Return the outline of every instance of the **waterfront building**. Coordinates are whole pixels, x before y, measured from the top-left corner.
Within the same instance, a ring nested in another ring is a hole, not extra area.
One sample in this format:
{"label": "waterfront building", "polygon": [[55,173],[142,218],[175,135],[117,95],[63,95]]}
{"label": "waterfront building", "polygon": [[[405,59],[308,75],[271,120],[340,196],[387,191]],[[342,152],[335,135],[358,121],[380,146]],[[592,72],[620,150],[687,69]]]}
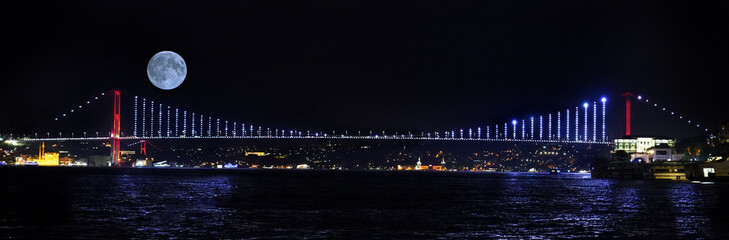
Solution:
{"label": "waterfront building", "polygon": [[627,152],[628,154],[637,153],[646,153],[651,148],[655,148],[662,144],[666,144],[667,146],[671,148],[675,147],[676,140],[671,138],[665,137],[653,137],[625,136],[625,137],[614,139],[615,147],[614,152],[621,151],[621,150]]}
{"label": "waterfront building", "polygon": [[428,170],[443,171],[447,169],[442,165],[423,165],[419,156],[417,163],[414,165],[397,165],[397,170]]}
{"label": "waterfront building", "polygon": [[686,154],[682,154],[676,153],[675,149],[664,144],[657,146],[648,150],[649,153],[652,153],[653,161],[678,161],[682,159],[685,155]]}
{"label": "waterfront building", "polygon": [[259,151],[248,151],[243,155],[248,156],[257,156],[259,157],[268,156],[269,154],[265,152]]}
{"label": "waterfront building", "polygon": [[31,160],[29,161],[36,162],[38,166],[58,166],[59,164],[59,153],[51,152],[45,152],[41,157],[34,159],[29,159]]}
{"label": "waterfront building", "polygon": [[666,144],[661,144],[656,147],[649,148],[645,153],[634,153],[630,154],[631,158],[631,162],[637,163],[641,162],[648,163],[654,162],[679,161],[686,155],[677,153],[674,148],[670,147]]}
{"label": "waterfront building", "polygon": [[133,166],[136,167],[145,167],[147,166],[147,162],[146,159],[138,159]]}

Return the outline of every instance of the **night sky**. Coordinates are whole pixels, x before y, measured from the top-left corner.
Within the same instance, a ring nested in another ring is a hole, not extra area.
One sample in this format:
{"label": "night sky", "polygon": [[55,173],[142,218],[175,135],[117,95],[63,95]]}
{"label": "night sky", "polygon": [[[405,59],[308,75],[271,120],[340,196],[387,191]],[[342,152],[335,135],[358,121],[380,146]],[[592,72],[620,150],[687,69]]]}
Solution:
{"label": "night sky", "polygon": [[[621,136],[623,103],[618,95],[628,91],[641,94],[714,129],[729,119],[727,90],[729,86],[729,1],[330,1],[198,1],[190,4],[179,1],[69,1],[51,2],[19,1],[0,5],[3,41],[0,70],[3,97],[0,133],[32,131],[57,115],[99,93],[118,88],[129,101],[135,94],[207,115],[274,128],[325,130],[391,130],[434,131],[482,126],[565,109],[607,96],[611,105],[612,136]],[[177,51],[187,62],[188,73],[184,83],[172,91],[159,90],[150,83],[146,73],[147,62],[157,51]],[[637,107],[633,132],[684,137],[703,133],[648,107]],[[94,121],[109,125],[108,116],[98,116]],[[131,114],[131,102],[126,101],[123,110]]]}

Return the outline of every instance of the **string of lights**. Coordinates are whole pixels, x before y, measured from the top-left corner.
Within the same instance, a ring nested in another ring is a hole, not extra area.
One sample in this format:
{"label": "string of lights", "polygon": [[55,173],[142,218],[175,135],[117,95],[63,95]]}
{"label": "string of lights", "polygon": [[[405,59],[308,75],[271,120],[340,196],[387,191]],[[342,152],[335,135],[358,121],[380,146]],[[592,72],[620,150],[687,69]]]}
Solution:
{"label": "string of lights", "polygon": [[[656,104],[658,103],[653,103],[653,107],[657,109],[660,109],[660,111],[664,112],[675,119],[677,115],[677,119],[685,121],[693,127],[694,126],[697,128],[701,129],[701,126],[705,126],[706,125],[699,124],[694,121],[692,123],[692,120],[685,118],[684,115],[676,113],[675,111],[668,110],[667,108],[662,105]],[[636,98],[638,103],[650,104],[649,99],[645,98],[641,95],[637,95]],[[707,132],[710,130],[708,128],[704,128],[704,131]]]}
{"label": "string of lights", "polygon": [[134,127],[133,132],[134,136],[139,136],[137,135],[137,131],[138,113],[137,107],[138,103],[138,96],[135,96],[134,99]]}
{"label": "string of lights", "polygon": [[588,139],[588,113],[589,105],[588,103],[584,103],[583,105],[584,109],[584,130],[582,139],[583,141],[587,141]]}
{"label": "string of lights", "polygon": [[167,106],[167,111],[166,128],[166,134],[164,134],[168,137],[170,137],[170,108],[171,107]]}
{"label": "string of lights", "polygon": [[[556,119],[553,117],[554,113],[549,113],[545,115],[535,115],[528,118],[528,124],[526,118],[512,120],[511,127],[516,129],[509,130],[509,123],[504,123],[504,131],[503,138],[499,130],[499,125],[494,125],[495,134],[492,136],[488,128],[485,139],[489,140],[494,139],[544,140],[571,141],[598,142],[607,142],[607,137],[605,127],[605,109],[602,110],[601,122],[602,130],[601,138],[598,138],[598,109],[597,101],[593,101],[592,108],[592,132],[590,132],[590,106],[589,102],[585,102],[580,106],[574,107],[574,113],[572,114],[569,108],[565,110],[565,121],[562,121],[562,111],[556,111]],[[606,97],[600,98],[604,109],[606,104]],[[513,134],[517,131],[521,131],[521,134]],[[511,131],[511,138],[507,135]],[[579,112],[582,107],[584,112]],[[564,136],[562,133],[563,129],[565,132]],[[512,122],[516,120],[516,125]],[[477,138],[481,139],[483,136]]]}
{"label": "string of lights", "polygon": [[158,128],[158,134],[157,134],[160,138],[162,135],[162,127],[163,109],[163,105],[161,104],[159,104],[159,112],[158,119],[159,123]]}
{"label": "string of lights", "polygon": [[570,113],[568,108],[566,111],[566,140],[569,141],[570,139]]}
{"label": "string of lights", "polygon": [[532,117],[530,117],[530,132],[529,137],[530,139],[534,139],[534,118]]}
{"label": "string of lights", "polygon": [[150,118],[149,125],[149,136],[154,136],[154,101],[151,101],[151,105],[148,107],[150,108],[149,113],[149,120]]}
{"label": "string of lights", "polygon": [[579,107],[575,107],[575,125],[574,140],[576,141],[580,141],[579,132]]}
{"label": "string of lights", "polygon": [[[367,137],[432,139],[433,138],[439,139],[444,137],[449,139],[488,140],[506,139],[511,140],[531,140],[540,141],[544,140],[569,141],[599,141],[603,142],[607,141],[605,116],[606,100],[602,97],[601,138],[598,138],[598,115],[597,102],[593,101],[592,118],[592,133],[589,132],[589,105],[587,101],[583,105],[585,112],[581,113],[579,107],[575,108],[574,123],[571,118],[570,109],[566,110],[566,121],[562,121],[562,111],[557,111],[555,136],[553,113],[529,116],[527,125],[527,118],[519,118],[512,120],[512,127],[510,131],[508,122],[504,124],[503,130],[499,131],[499,125],[494,125],[494,135],[491,135],[491,125],[486,125],[485,134],[482,127],[468,128],[461,128],[449,131],[443,131],[444,135],[442,137],[439,131],[429,132],[422,132],[418,135],[414,135],[409,131],[407,135],[398,133],[387,135],[383,131],[381,136],[371,134]],[[338,136],[335,131],[330,134],[319,132],[314,135],[310,135],[310,131],[303,132],[290,129],[288,130],[258,126],[258,131],[254,132],[255,126],[242,124],[239,132],[237,122],[224,120],[221,128],[221,118],[207,117],[207,129],[205,129],[205,115],[199,114],[200,128],[196,126],[196,114],[192,112],[189,119],[186,110],[178,108],[174,108],[174,119],[172,119],[174,107],[151,100],[147,111],[147,99],[134,96],[134,116],[133,137],[166,138],[195,136],[193,137],[287,137],[306,136],[351,137],[348,130]],[[562,124],[566,124],[566,135],[562,135]],[[574,124],[574,134],[571,133],[572,124]],[[662,111],[667,111],[665,107],[659,107]],[[215,119],[215,128],[212,127],[213,119]],[[78,109],[70,109],[71,114]],[[580,121],[585,125],[580,128]],[[84,108],[84,104],[77,107]],[[192,128],[189,133],[187,127]],[[511,131],[511,138],[507,135]],[[582,122],[578,117],[583,117]],[[357,136],[361,136],[359,130]],[[92,101],[87,101],[88,105]],[[521,134],[516,133],[521,130]],[[521,129],[517,128],[521,125]]]}
{"label": "string of lights", "polygon": [[604,96],[602,99],[601,97],[602,107],[602,140],[604,143],[607,139],[606,134],[606,107],[605,109],[607,99]]}
{"label": "string of lights", "polygon": [[146,135],[146,99],[143,99],[142,117],[142,137],[145,137]]}
{"label": "string of lights", "polygon": [[596,102],[593,102],[593,133],[592,141],[596,141],[597,139],[597,127],[596,129],[597,123],[597,107]]}
{"label": "string of lights", "polygon": [[525,128],[526,126],[525,121],[523,118],[521,121],[522,130],[521,128],[522,132],[521,130],[521,139],[525,139]]}
{"label": "string of lights", "polygon": [[179,120],[178,116],[179,112],[179,109],[176,108],[175,111],[175,136],[180,136],[179,127]]}
{"label": "string of lights", "polygon": [[499,139],[499,125],[495,125],[495,139]]}
{"label": "string of lights", "polygon": [[550,114],[552,113],[548,114],[548,140],[552,140],[553,139],[552,134],[552,114]]}
{"label": "string of lights", "polygon": [[543,140],[543,117],[541,114],[539,117],[539,139],[542,140]]}

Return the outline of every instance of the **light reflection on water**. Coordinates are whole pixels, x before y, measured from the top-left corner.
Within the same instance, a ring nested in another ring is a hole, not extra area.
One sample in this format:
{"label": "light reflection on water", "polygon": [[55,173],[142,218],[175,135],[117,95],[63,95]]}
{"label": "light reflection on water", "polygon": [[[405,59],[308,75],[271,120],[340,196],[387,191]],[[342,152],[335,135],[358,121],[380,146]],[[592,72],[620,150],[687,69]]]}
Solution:
{"label": "light reflection on water", "polygon": [[431,173],[276,171],[270,172],[197,170],[191,172],[132,174],[3,174],[0,195],[7,196],[0,209],[0,235],[10,237],[109,238],[199,238],[212,236],[222,238],[329,238],[574,238],[597,237],[626,238],[650,237],[693,238],[719,238],[729,236],[722,228],[729,220],[729,207],[720,200],[729,196],[729,185],[722,183],[708,185],[662,181],[588,179],[585,174],[568,174],[556,175],[525,173]]}

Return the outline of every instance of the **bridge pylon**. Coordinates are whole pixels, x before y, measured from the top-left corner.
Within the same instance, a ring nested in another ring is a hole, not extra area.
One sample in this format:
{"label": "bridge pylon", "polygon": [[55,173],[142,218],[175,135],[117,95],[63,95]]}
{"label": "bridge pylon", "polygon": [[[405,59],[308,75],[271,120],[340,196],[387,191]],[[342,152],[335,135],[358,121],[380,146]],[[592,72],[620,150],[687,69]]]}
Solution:
{"label": "bridge pylon", "polygon": [[113,96],[114,97],[113,104],[114,104],[113,108],[113,124],[110,137],[111,145],[111,165],[114,166],[119,165],[120,153],[120,125],[121,127],[120,120],[120,102],[121,104],[120,92],[117,90],[112,90]]}
{"label": "bridge pylon", "polygon": [[626,120],[626,126],[625,131],[626,129],[625,135],[627,136],[631,135],[631,99],[634,95],[630,92],[628,92],[621,95],[626,97],[626,115],[625,113]]}

